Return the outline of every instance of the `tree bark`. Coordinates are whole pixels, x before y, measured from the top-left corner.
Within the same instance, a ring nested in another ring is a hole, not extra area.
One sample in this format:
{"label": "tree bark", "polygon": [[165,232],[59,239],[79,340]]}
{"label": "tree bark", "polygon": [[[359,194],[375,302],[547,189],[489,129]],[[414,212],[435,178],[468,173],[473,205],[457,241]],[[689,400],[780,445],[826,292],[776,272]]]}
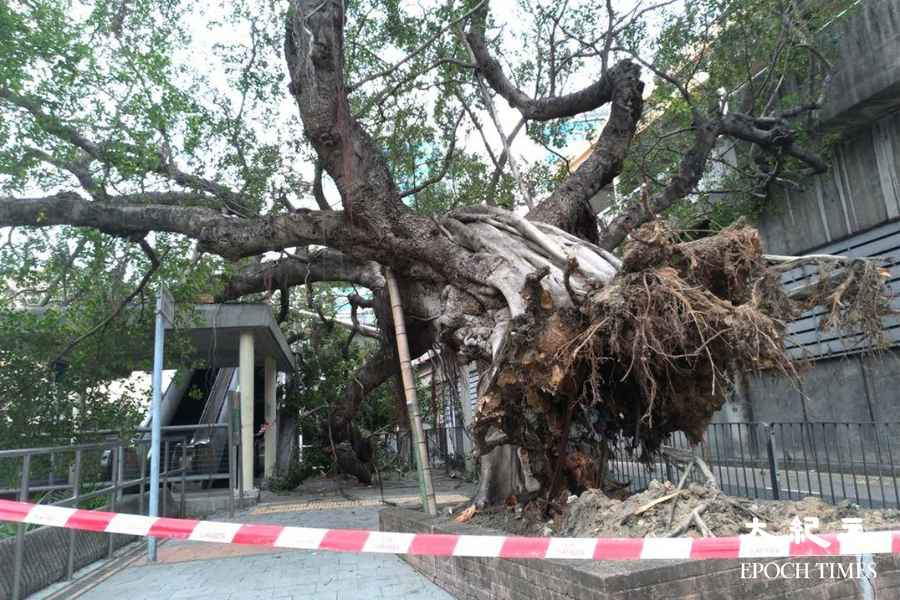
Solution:
{"label": "tree bark", "polygon": [[198,250],[215,254],[231,259],[235,259],[302,245],[316,244],[326,240],[337,249],[353,246],[354,238],[362,233],[348,228],[341,212],[303,211],[244,219],[223,215],[221,211],[202,207],[190,207],[156,204],[121,204],[114,198],[107,202],[88,201],[75,192],[61,192],[50,196],[26,198],[0,198],[0,223],[9,226],[47,227],[57,225],[68,225],[92,228],[114,236],[125,237],[143,237],[148,231],[161,231],[181,234],[199,241]]}
{"label": "tree bark", "polygon": [[278,260],[259,263],[252,263],[237,273],[230,276],[224,281],[224,290],[215,298],[219,302],[234,300],[249,294],[267,292],[285,287],[290,287],[325,281],[343,281],[360,285],[373,290],[383,289],[385,283],[378,264],[370,261],[359,261],[333,249],[321,249],[316,251],[298,250]]}
{"label": "tree bark", "polygon": [[280,477],[286,474],[291,463],[299,460],[298,433],[299,435],[298,420],[298,415],[292,411],[282,411],[278,417],[278,421],[276,463],[276,472]]}
{"label": "tree bark", "polygon": [[499,62],[489,52],[485,38],[485,24],[488,8],[486,3],[475,15],[467,39],[480,72],[492,87],[528,120],[544,121],[583,114],[611,102],[610,116],[599,140],[586,161],[574,172],[545,200],[529,213],[528,218],[555,226],[595,243],[599,240],[596,217],[589,201],[619,174],[642,112],[644,86],[640,79],[640,66],[625,59],[602,74],[597,81],[578,91],[567,95],[533,99],[515,86],[505,75]]}

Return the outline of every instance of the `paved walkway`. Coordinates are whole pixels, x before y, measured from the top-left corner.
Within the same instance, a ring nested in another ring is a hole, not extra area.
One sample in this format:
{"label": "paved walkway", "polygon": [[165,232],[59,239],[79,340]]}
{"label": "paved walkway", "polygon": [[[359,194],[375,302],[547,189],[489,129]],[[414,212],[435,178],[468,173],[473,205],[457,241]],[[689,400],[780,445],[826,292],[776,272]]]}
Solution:
{"label": "paved walkway", "polygon": [[[159,545],[159,563],[151,564],[142,558],[109,575],[98,585],[73,597],[85,600],[109,600],[121,598],[155,600],[184,599],[248,600],[325,600],[397,598],[424,600],[451,600],[453,598],[394,555],[352,554],[315,551],[287,551],[260,547],[238,546],[170,540]],[[274,498],[236,515],[234,521],[269,523],[308,527],[378,529],[377,514],[383,506],[376,491],[351,489],[353,501],[333,494],[326,498],[305,496]],[[393,501],[404,504],[415,500],[415,487],[396,485],[385,495]],[[464,499],[457,491],[449,490],[439,494],[438,502],[458,502]]]}

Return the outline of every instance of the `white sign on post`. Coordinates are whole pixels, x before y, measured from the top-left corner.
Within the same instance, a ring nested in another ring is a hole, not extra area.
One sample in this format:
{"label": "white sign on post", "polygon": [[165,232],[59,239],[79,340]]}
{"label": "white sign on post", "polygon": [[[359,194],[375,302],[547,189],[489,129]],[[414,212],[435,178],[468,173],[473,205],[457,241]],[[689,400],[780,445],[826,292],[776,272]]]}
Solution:
{"label": "white sign on post", "polygon": [[174,323],[175,304],[173,296],[165,285],[161,285],[159,292],[159,312],[171,327]]}

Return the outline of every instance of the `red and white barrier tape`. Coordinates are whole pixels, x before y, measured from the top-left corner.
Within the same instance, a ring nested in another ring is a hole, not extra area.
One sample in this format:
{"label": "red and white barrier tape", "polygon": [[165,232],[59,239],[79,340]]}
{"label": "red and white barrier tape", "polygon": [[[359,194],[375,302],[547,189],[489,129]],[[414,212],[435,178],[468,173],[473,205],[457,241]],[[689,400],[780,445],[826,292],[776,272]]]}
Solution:
{"label": "red and white barrier tape", "polygon": [[441,556],[615,560],[670,559],[772,558],[890,553],[900,553],[900,531],[884,531],[817,535],[796,543],[793,536],[749,535],[721,538],[577,538],[420,534],[344,529],[320,529],[261,524],[246,524],[143,516],[40,505],[0,500],[0,521],[34,524],[90,531],[231,544],[249,544],[291,549],[323,550],[359,553],[384,553]]}

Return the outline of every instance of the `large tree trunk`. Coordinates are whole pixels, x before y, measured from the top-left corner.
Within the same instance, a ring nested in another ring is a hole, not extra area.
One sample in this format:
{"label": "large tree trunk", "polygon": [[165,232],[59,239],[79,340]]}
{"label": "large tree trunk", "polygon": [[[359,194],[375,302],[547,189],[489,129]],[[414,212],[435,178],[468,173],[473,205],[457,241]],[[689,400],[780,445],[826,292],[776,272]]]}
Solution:
{"label": "large tree trunk", "polygon": [[479,486],[474,502],[479,508],[490,505],[495,505],[503,503],[514,497],[517,503],[524,498],[538,492],[541,488],[540,482],[535,479],[528,468],[527,458],[523,461],[524,452],[520,448],[510,445],[500,445],[481,457],[481,462]]}
{"label": "large tree trunk", "polygon": [[298,433],[299,433],[298,420],[296,412],[290,411],[284,411],[278,415],[276,463],[276,473],[282,476],[286,473],[291,462],[299,460]]}

